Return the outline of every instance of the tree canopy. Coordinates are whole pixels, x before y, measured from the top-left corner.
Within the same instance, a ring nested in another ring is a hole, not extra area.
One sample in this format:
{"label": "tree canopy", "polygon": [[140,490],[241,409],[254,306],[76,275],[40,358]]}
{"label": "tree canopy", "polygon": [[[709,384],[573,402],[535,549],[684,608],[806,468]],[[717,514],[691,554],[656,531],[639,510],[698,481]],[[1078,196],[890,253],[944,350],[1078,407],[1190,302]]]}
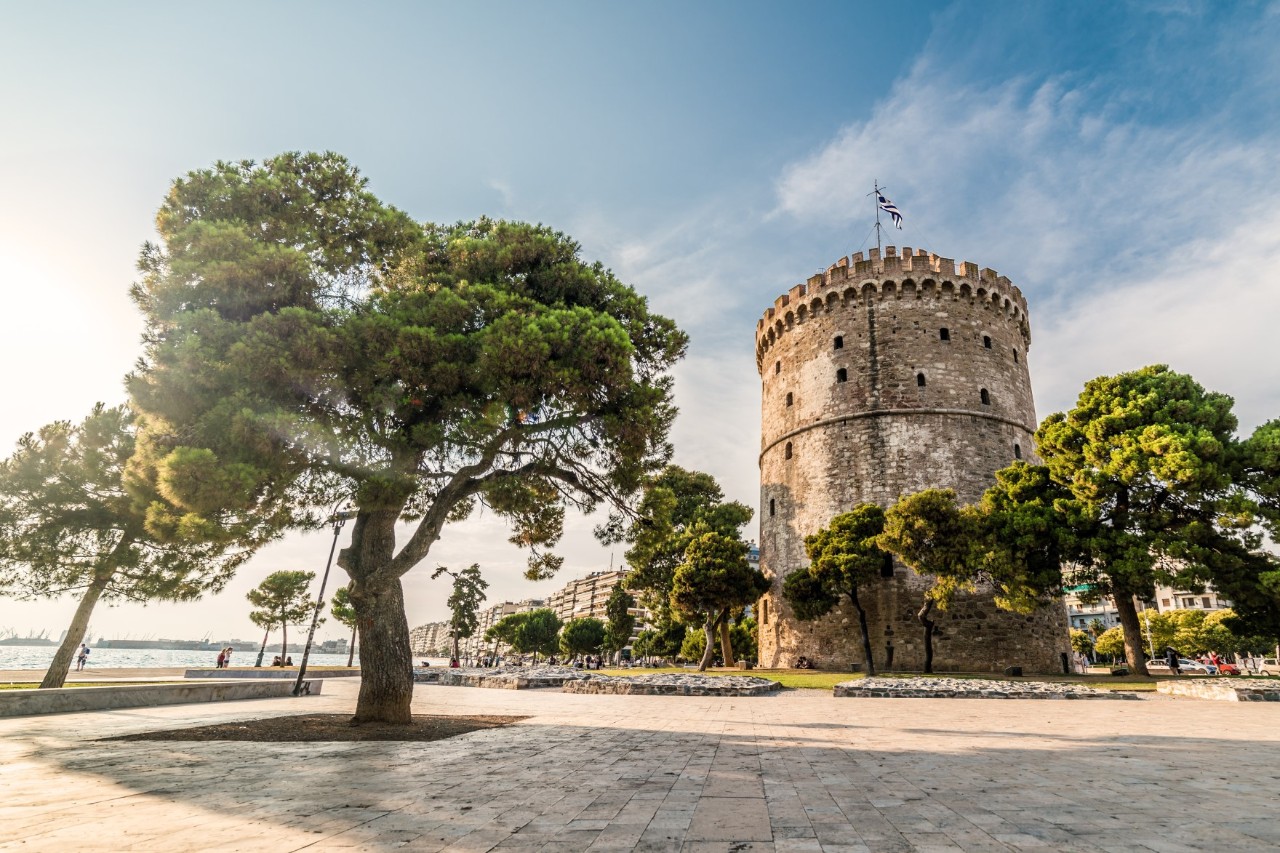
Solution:
{"label": "tree canopy", "polygon": [[71,592],[81,597],[66,634],[40,686],[61,687],[98,601],[191,600],[208,590],[221,590],[235,568],[248,557],[252,547],[232,548],[224,540],[193,537],[182,524],[158,537],[149,520],[166,510],[162,495],[128,475],[128,464],[135,451],[134,416],[127,407],[98,406],[79,424],[59,420],[21,437],[14,454],[0,463],[0,592],[20,598],[57,597]]}
{"label": "tree canopy", "polygon": [[600,649],[606,638],[606,627],[602,621],[593,617],[572,619],[565,623],[560,633],[560,648],[569,656],[593,654]]}
{"label": "tree canopy", "polygon": [[335,593],[330,605],[330,612],[338,622],[352,629],[347,666],[352,666],[358,635],[358,619],[354,608],[351,604],[349,591],[347,587],[341,587]]}
{"label": "tree canopy", "polygon": [[[164,487],[178,510],[156,523],[209,527],[208,515],[215,510],[237,523],[232,533],[320,524],[317,510],[346,495],[356,507],[351,541],[338,560],[352,578],[351,597],[360,619],[362,680],[355,721],[409,721],[411,659],[400,578],[425,558],[447,522],[466,517],[478,501],[512,524],[514,542],[530,549],[529,576],[549,577],[561,562],[546,549],[559,539],[567,506],[589,512],[601,504],[622,505],[671,454],[666,438],[674,413],[668,369],[685,352],[686,336],[600,264],[582,261],[578,243],[547,227],[484,219],[452,225],[420,225],[374,196],[355,168],[339,155],[289,153],[262,162],[223,162],[176,180],[156,219],[161,244],[145,246],[133,295],[146,320],[145,354],[127,384],[145,423],[139,472]],[[412,523],[408,539],[397,543],[395,527]]]}
{"label": "tree canopy", "polygon": [[450,609],[450,633],[452,641],[451,657],[455,658],[459,657],[459,642],[473,636],[479,625],[479,608],[486,598],[485,591],[489,584],[481,577],[479,564],[473,565],[456,573],[443,566],[438,566],[432,576],[433,580],[445,573],[453,578],[452,591],[446,603]]}
{"label": "tree canopy", "polygon": [[625,589],[621,581],[612,588],[605,610],[607,618],[606,633],[602,647],[611,652],[618,652],[625,648],[630,642],[635,623],[635,617],[630,611],[635,605],[635,600]]}
{"label": "tree canopy", "polygon": [[805,548],[810,562],[807,568],[794,571],[784,579],[782,594],[799,620],[808,621],[826,616],[847,595],[858,614],[864,653],[865,673],[875,676],[875,666],[866,614],[859,597],[860,590],[881,576],[889,555],[876,544],[876,539],[884,530],[885,513],[878,505],[867,503],[834,517],[828,526],[805,538]]}
{"label": "tree canopy", "polygon": [[[759,570],[751,566],[747,559],[748,546],[737,536],[727,536],[712,530],[697,529],[673,578],[670,600],[673,611],[688,624],[701,625],[705,632],[707,645],[698,669],[705,670],[709,664],[715,639],[714,631],[718,625],[726,625],[730,610],[752,603],[769,588],[769,581]],[[726,666],[733,657],[726,647],[724,654]]]}
{"label": "tree canopy", "polygon": [[251,622],[269,632],[277,627],[282,630],[281,649],[281,659],[287,658],[287,629],[290,624],[302,624],[312,615],[313,603],[309,596],[309,588],[315,577],[315,572],[282,570],[271,573],[256,587],[247,593],[246,597],[255,609],[250,614]]}

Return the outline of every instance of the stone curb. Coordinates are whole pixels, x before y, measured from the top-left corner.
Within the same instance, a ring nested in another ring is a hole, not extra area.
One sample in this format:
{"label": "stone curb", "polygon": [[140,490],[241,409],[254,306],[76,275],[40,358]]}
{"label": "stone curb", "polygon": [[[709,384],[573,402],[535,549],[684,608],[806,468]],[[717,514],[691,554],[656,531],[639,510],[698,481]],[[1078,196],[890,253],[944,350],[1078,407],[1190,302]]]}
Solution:
{"label": "stone curb", "polygon": [[[195,683],[114,686],[0,691],[0,717],[76,712],[165,705],[282,697],[292,695],[293,681],[263,679],[256,681],[219,681]],[[320,694],[323,680],[303,681],[308,695]]]}
{"label": "stone curb", "polygon": [[927,687],[891,683],[893,679],[865,679],[839,683],[833,689],[833,696],[845,698],[934,698],[957,699],[1020,699],[1043,700],[1140,700],[1140,696],[1131,692],[1112,691],[1046,682],[1019,683],[1015,682],[942,680],[943,684]]}

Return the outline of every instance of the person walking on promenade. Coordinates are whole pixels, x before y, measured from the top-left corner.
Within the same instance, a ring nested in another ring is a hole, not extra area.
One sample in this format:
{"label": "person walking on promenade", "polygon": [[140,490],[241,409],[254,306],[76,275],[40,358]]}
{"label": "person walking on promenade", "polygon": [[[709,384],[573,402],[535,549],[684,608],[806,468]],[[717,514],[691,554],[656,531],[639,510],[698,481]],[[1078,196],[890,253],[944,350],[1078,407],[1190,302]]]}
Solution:
{"label": "person walking on promenade", "polygon": [[1179,653],[1171,646],[1167,646],[1165,652],[1166,661],[1170,670],[1173,675],[1180,675]]}
{"label": "person walking on promenade", "polygon": [[90,651],[86,643],[82,643],[76,657],[77,666],[76,667],[77,671],[82,671],[85,667]]}
{"label": "person walking on promenade", "polygon": [[226,649],[222,648],[219,653],[216,660],[216,668],[220,669],[224,668],[226,655]]}

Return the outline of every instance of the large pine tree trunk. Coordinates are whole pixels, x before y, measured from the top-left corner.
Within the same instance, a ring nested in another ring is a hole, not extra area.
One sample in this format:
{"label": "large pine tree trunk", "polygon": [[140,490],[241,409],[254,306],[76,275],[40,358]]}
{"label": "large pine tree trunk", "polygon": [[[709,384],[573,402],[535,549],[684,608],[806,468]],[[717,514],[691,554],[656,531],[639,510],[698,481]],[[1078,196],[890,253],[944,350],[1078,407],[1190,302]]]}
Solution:
{"label": "large pine tree trunk", "polygon": [[1133,596],[1114,592],[1113,598],[1122,628],[1126,654],[1131,672],[1135,674],[1145,676],[1149,675],[1143,652],[1143,632]]}
{"label": "large pine tree trunk", "polygon": [[459,639],[455,633],[452,637],[452,659],[457,660],[461,663],[459,656]]}
{"label": "large pine tree trunk", "polygon": [[409,630],[405,613],[401,583],[397,578],[375,584],[369,581],[355,580],[352,585],[352,599],[358,614],[357,627],[362,641],[359,649],[361,683],[353,725],[371,722],[406,724],[412,722],[411,707],[413,687]]}
{"label": "large pine tree trunk", "polygon": [[287,651],[287,622],[282,611],[282,651],[280,659],[282,665],[283,665],[288,656]]}
{"label": "large pine tree trunk", "polygon": [[96,574],[78,605],[68,630],[40,684],[40,688],[61,688],[65,683],[68,672],[80,644],[87,630],[92,612],[115,571],[107,569]]}
{"label": "large pine tree trunk", "polygon": [[876,675],[876,671],[873,656],[866,613],[864,608],[860,603],[857,586],[852,586],[849,592],[852,603],[858,615],[864,654],[864,668],[866,676],[871,677]]}
{"label": "large pine tree trunk", "polygon": [[255,667],[261,667],[265,654],[265,650],[269,637],[269,628],[264,631],[264,637],[256,660]]}
{"label": "large pine tree trunk", "polygon": [[729,625],[728,612],[727,610],[721,614],[720,621],[720,638],[722,657],[725,667],[733,666],[735,662],[732,651]]}
{"label": "large pine tree trunk", "polygon": [[930,616],[934,606],[934,600],[927,598],[917,614],[917,619],[924,628],[924,662],[923,673],[932,674],[933,648],[933,635],[936,622]]}
{"label": "large pine tree trunk", "polygon": [[704,630],[706,642],[703,655],[699,667],[700,672],[706,671],[713,657],[715,640],[715,620],[707,620],[704,624]]}

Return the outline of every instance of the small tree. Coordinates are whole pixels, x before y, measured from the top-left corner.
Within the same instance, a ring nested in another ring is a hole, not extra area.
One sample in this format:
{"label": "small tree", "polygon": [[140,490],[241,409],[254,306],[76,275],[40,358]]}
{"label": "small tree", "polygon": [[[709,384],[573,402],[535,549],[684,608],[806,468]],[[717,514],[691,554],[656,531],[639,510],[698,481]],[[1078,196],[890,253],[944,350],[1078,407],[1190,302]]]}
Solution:
{"label": "small tree", "polygon": [[1094,646],[1093,640],[1087,632],[1077,629],[1070,629],[1070,641],[1073,651],[1085,656],[1089,656],[1093,652]]}
{"label": "small tree", "polygon": [[486,631],[485,638],[486,642],[494,642],[494,655],[498,655],[499,645],[504,645],[514,650],[522,627],[528,616],[528,612],[521,612],[504,616]]}
{"label": "small tree", "polygon": [[859,597],[860,590],[879,576],[889,555],[876,545],[876,537],[884,531],[885,513],[878,505],[867,503],[834,517],[828,526],[805,538],[805,548],[811,562],[807,568],[797,570],[785,578],[782,592],[799,620],[808,621],[826,616],[844,596],[848,597],[858,615],[867,675],[875,676],[875,667],[866,613]]}
{"label": "small tree", "polygon": [[571,620],[564,624],[560,637],[560,648],[569,656],[592,654],[596,652],[606,640],[607,634],[605,625],[601,620],[591,617],[586,617]]}
{"label": "small tree", "polygon": [[456,574],[441,564],[432,575],[433,580],[444,574],[449,574],[453,579],[452,590],[447,602],[451,612],[450,633],[452,640],[452,658],[459,658],[459,642],[473,636],[479,625],[478,611],[480,606],[486,598],[484,591],[489,584],[481,578],[479,564],[474,564]]}
{"label": "small tree", "polygon": [[548,655],[554,654],[558,646],[559,634],[563,624],[554,611],[548,608],[539,608],[523,614],[525,618],[519,623],[512,646],[518,653],[533,653],[536,666],[539,652]]}
{"label": "small tree", "polygon": [[287,657],[287,629],[290,624],[303,624],[312,613],[313,603],[309,597],[309,586],[315,578],[315,572],[293,571],[278,571],[271,574],[256,587],[247,593],[246,598],[257,609],[250,614],[251,621],[269,631],[278,625],[282,631],[281,661]]}
{"label": "small tree", "polygon": [[[68,630],[40,684],[41,688],[61,688],[98,601],[195,600],[206,590],[219,591],[262,536],[258,529],[241,529],[248,550],[229,548],[220,516],[213,515],[208,524],[185,518],[173,525],[165,523],[165,482],[158,484],[158,491],[130,476],[129,463],[136,450],[134,415],[125,407],[107,408],[99,403],[80,424],[58,421],[19,438],[15,454],[0,463],[0,591],[21,598],[50,598],[72,593],[80,597]],[[234,489],[233,477],[203,479],[199,500],[217,503],[228,489]]]}
{"label": "small tree", "polygon": [[358,619],[354,609],[350,602],[349,590],[346,586],[337,590],[331,602],[330,612],[338,622],[352,629],[347,666],[351,667],[353,663],[358,633]]}
{"label": "small tree", "polygon": [[1110,657],[1114,664],[1116,657],[1123,657],[1126,650],[1123,628],[1117,626],[1103,632],[1097,639],[1094,647],[1097,654]]}
{"label": "small tree", "polygon": [[877,537],[878,546],[892,553],[922,576],[932,576],[932,584],[926,591],[916,617],[924,629],[924,673],[932,673],[934,622],[931,616],[934,605],[945,609],[956,592],[973,586],[977,577],[977,562],[973,554],[976,525],[972,512],[962,509],[957,503],[954,491],[932,489],[902,498],[886,511],[884,532]]}
{"label": "small tree", "polygon": [[606,635],[602,647],[610,652],[617,653],[624,649],[630,642],[635,625],[635,618],[631,611],[635,604],[635,600],[625,589],[620,581],[613,588],[606,604]]}
{"label": "small tree", "polygon": [[[748,547],[741,539],[708,530],[697,535],[687,548],[684,560],[675,572],[670,600],[674,612],[687,622],[701,625],[706,635],[706,646],[698,670],[705,671],[710,662],[717,627],[727,619],[731,610],[753,602],[769,588],[769,580],[746,560]],[[734,658],[726,640],[722,649],[726,666]]]}
{"label": "small tree", "polygon": [[668,618],[665,622],[660,620],[656,627],[642,631],[637,638],[633,648],[634,655],[638,657],[650,657],[673,658],[679,655],[687,632],[686,626]]}

